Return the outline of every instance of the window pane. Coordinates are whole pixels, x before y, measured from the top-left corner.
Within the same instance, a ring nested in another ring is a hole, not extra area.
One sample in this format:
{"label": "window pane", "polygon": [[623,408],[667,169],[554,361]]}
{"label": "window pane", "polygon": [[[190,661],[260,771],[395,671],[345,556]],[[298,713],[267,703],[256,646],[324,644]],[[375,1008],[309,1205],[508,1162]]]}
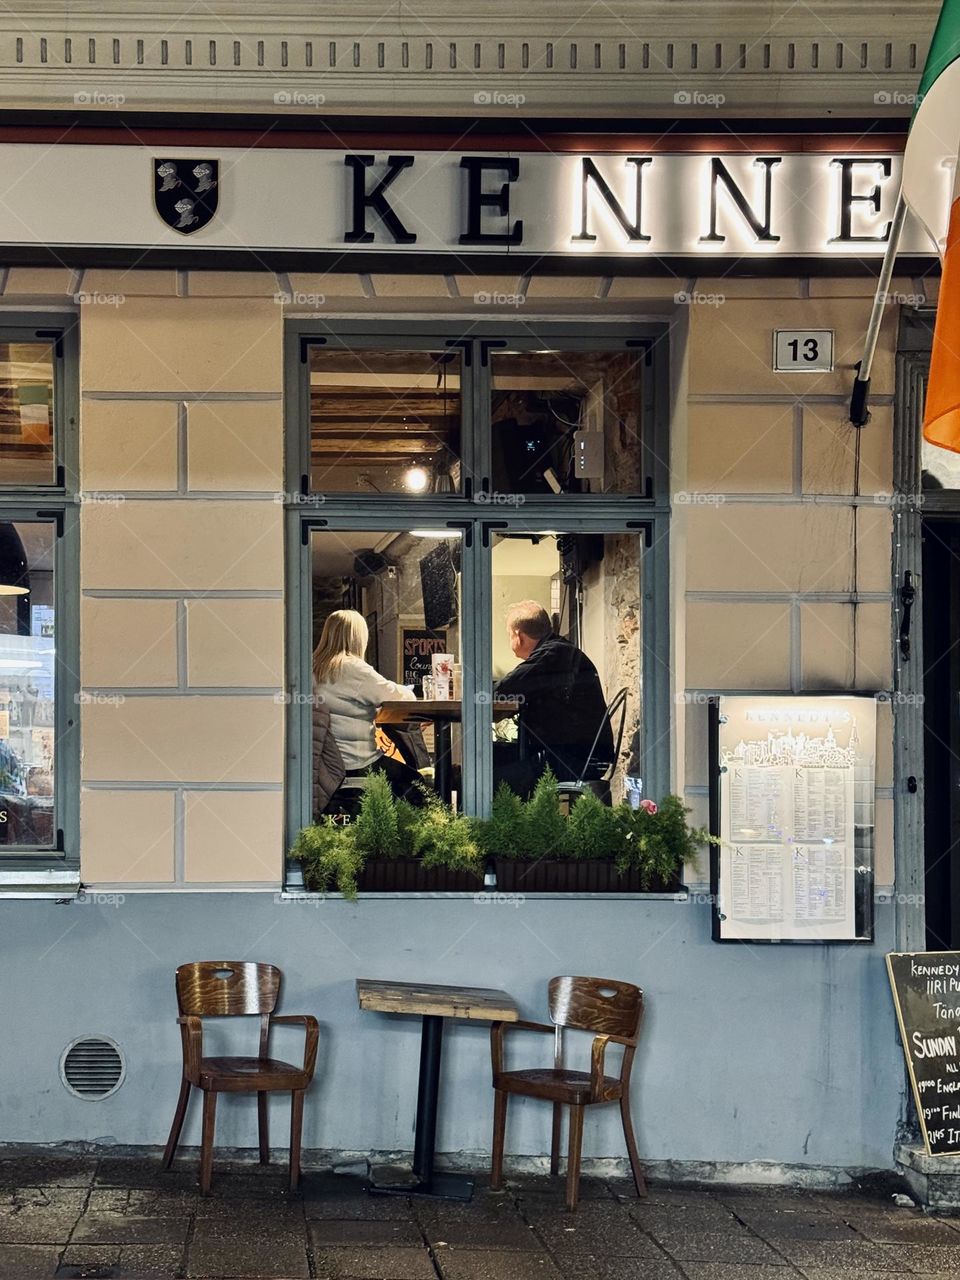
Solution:
{"label": "window pane", "polygon": [[[495,539],[492,552],[493,574],[494,784],[504,781],[520,794],[527,793],[548,765],[561,782],[579,784],[609,803],[620,803],[632,788],[626,780],[639,775],[642,682],[640,542],[636,534],[564,534],[546,532],[503,535]],[[508,714],[513,701],[520,703],[518,713]]]}
{"label": "window pane", "polygon": [[53,347],[47,343],[0,343],[0,485],[53,484],[56,478],[53,439]]}
{"label": "window pane", "polygon": [[[354,813],[363,787],[362,777],[372,768],[386,773],[395,794],[422,804],[419,782],[433,788],[456,807],[462,794],[460,535],[416,529],[411,532],[318,531],[312,534],[313,716],[313,815]],[[348,776],[340,786],[338,752]]]}
{"label": "window pane", "polygon": [[640,385],[642,358],[641,352],[539,351],[535,352],[497,352],[492,356],[493,394],[491,407],[494,491],[502,493],[642,493]]}
{"label": "window pane", "polygon": [[347,350],[310,347],[310,409],[311,487],[314,492],[342,492],[400,494],[459,492],[461,485],[461,358],[459,350],[417,352],[365,349]]}
{"label": "window pane", "polygon": [[54,841],[53,800],[54,780],[54,593],[53,574],[54,528],[50,523],[0,522],[0,844],[10,853],[23,846],[53,847]]}

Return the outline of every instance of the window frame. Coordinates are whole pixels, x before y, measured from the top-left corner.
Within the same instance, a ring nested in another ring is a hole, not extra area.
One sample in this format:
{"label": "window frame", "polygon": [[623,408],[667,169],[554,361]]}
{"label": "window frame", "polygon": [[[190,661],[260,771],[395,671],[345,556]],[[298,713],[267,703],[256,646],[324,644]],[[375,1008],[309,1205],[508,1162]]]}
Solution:
{"label": "window frame", "polygon": [[53,561],[55,622],[54,763],[54,849],[13,845],[11,854],[0,853],[0,895],[29,896],[56,894],[79,887],[80,743],[79,614],[80,606],[79,539],[79,335],[76,313],[9,312],[0,314],[0,342],[28,342],[35,339],[38,329],[53,339],[54,354],[53,383],[53,434],[55,483],[12,486],[0,484],[0,520],[15,522],[45,521],[54,525]]}
{"label": "window frame", "polygon": [[[463,803],[466,813],[485,813],[492,798],[491,708],[472,697],[492,680],[492,533],[557,528],[565,532],[636,533],[639,539],[642,609],[643,712],[641,726],[641,765],[645,789],[658,796],[670,790],[672,771],[671,661],[669,531],[669,394],[671,325],[665,321],[582,323],[549,319],[524,322],[465,321],[452,316],[448,322],[289,320],[285,331],[285,593],[288,610],[286,684],[288,765],[285,792],[288,849],[297,832],[310,821],[311,720],[308,700],[312,646],[312,570],[310,546],[311,530],[410,530],[412,518],[418,527],[456,527],[463,530],[462,612],[475,620],[461,638],[464,681],[463,752],[477,763],[463,778]],[[641,440],[645,492],[641,495],[596,494],[528,495],[520,512],[487,504],[481,481],[490,475],[491,350],[549,346],[558,350],[601,350],[630,345],[643,348],[650,375],[642,380],[644,427]],[[467,344],[461,368],[461,459],[464,478],[479,482],[452,494],[393,495],[310,492],[303,478],[309,476],[310,443],[308,351],[311,341],[330,346],[428,350],[458,338]]]}

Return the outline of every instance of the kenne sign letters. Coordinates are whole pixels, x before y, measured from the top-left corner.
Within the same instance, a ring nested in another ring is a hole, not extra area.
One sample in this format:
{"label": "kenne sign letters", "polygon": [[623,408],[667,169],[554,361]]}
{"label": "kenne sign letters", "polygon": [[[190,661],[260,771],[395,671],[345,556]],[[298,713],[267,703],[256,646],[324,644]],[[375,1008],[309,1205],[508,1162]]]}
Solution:
{"label": "kenne sign letters", "polygon": [[[868,256],[882,254],[895,204],[901,161],[900,155],[813,151],[616,153],[346,151],[270,148],[204,150],[170,147],[161,152],[139,146],[58,144],[42,152],[27,144],[5,143],[0,148],[8,195],[0,208],[0,243],[57,246],[195,246],[199,248],[411,253],[422,252],[652,255],[743,255]],[[907,225],[903,251],[927,254],[931,250],[919,226]],[[942,174],[945,201],[949,200],[951,174]]]}

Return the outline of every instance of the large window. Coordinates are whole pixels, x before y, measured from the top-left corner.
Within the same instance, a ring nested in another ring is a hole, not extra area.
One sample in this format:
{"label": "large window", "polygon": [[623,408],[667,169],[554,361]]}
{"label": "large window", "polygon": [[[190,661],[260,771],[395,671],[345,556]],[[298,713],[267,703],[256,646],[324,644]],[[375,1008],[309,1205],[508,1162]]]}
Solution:
{"label": "large window", "polygon": [[73,318],[40,326],[20,325],[0,326],[0,882],[25,883],[37,868],[77,859],[78,845],[77,729],[79,708],[75,634],[78,612],[76,466],[77,416],[76,361]]}
{"label": "large window", "polygon": [[[638,786],[664,791],[669,774],[667,587],[664,423],[666,352],[659,330],[573,334],[557,326],[461,335],[407,325],[401,334],[356,328],[312,334],[306,322],[289,333],[289,366],[301,381],[289,400],[300,407],[291,427],[288,518],[291,573],[291,759],[297,762],[288,811],[292,831],[323,814],[349,813],[368,769],[384,771],[397,795],[430,789],[462,812],[486,813],[499,782],[525,794],[548,766],[562,783],[588,783],[606,803],[617,803]],[[332,736],[347,772],[345,785],[331,793],[320,746]],[[531,681],[530,653],[536,648],[539,669]]]}

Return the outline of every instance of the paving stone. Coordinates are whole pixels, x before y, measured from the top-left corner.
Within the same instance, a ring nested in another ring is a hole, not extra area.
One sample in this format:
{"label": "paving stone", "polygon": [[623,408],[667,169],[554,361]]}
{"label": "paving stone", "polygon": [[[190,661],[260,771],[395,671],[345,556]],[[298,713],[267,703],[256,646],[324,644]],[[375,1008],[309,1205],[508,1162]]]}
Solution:
{"label": "paving stone", "polygon": [[270,1201],[262,1204],[247,1197],[241,1197],[233,1200],[200,1198],[194,1214],[197,1232],[215,1235],[237,1232],[260,1236],[280,1236],[293,1233],[305,1236],[304,1205],[298,1201],[289,1203]]}
{"label": "paving stone", "polygon": [[704,1198],[703,1203],[694,1205],[651,1205],[625,1206],[632,1220],[642,1229],[656,1235],[662,1231],[725,1231],[740,1232],[744,1229],[739,1219],[729,1210]]}
{"label": "paving stone", "polygon": [[87,1194],[86,1211],[92,1213],[131,1214],[135,1216],[148,1216],[173,1217],[183,1214],[193,1214],[199,1206],[214,1203],[212,1199],[201,1197],[198,1190],[130,1188],[94,1188]]}
{"label": "paving stone", "polygon": [[443,1250],[437,1252],[436,1257],[444,1280],[562,1280],[562,1274],[548,1254],[526,1251],[468,1250]]}
{"label": "paving stone", "polygon": [[360,1180],[327,1174],[314,1174],[303,1178],[301,1191],[306,1219],[405,1220],[410,1220],[413,1214],[409,1197],[369,1194]]}
{"label": "paving stone", "polygon": [[[850,1280],[853,1273],[849,1270],[845,1270],[829,1268],[809,1268],[803,1267],[802,1273],[806,1280]],[[916,1273],[904,1271],[864,1271],[856,1273],[856,1280],[907,1280],[918,1280]],[[927,1274],[926,1280],[956,1280],[956,1276],[952,1275],[948,1278],[945,1272],[937,1276]]]}
{"label": "paving stone", "polygon": [[29,1245],[12,1245],[0,1244],[0,1280],[33,1280],[41,1277],[45,1279],[54,1275],[60,1252],[59,1247],[55,1248]]}
{"label": "paving stone", "polygon": [[247,1238],[233,1239],[218,1237],[210,1237],[198,1242],[194,1240],[189,1247],[186,1273],[187,1277],[238,1277],[244,1280],[299,1280],[310,1276],[305,1241],[299,1243],[276,1239],[262,1240]]}
{"label": "paving stone", "polygon": [[333,1280],[348,1277],[352,1280],[436,1280],[436,1273],[429,1254],[425,1248],[368,1247],[364,1248],[318,1248],[314,1255],[318,1277]]}
{"label": "paving stone", "polygon": [[66,1209],[55,1205],[22,1205],[5,1206],[0,1212],[0,1244],[65,1244],[70,1238],[81,1211],[81,1204]]}
{"label": "paving stone", "polygon": [[569,1258],[555,1258],[564,1280],[681,1280],[682,1272],[677,1264],[666,1258],[658,1260],[624,1257],[598,1257],[590,1255],[579,1255]]}
{"label": "paving stone", "polygon": [[167,1280],[179,1274],[183,1259],[183,1247],[144,1245],[126,1245],[118,1247],[97,1245],[71,1245],[65,1250],[60,1268],[55,1274],[59,1277],[88,1276],[95,1267],[111,1267],[115,1275],[126,1280],[144,1280],[155,1277]]}
{"label": "paving stone", "polygon": [[447,1202],[429,1203],[418,1199],[413,1202],[416,1215],[431,1244],[470,1249],[486,1248],[513,1249],[542,1248],[541,1242],[528,1222],[513,1203],[486,1196],[461,1205]]}
{"label": "paving stone", "polygon": [[687,1280],[795,1280],[797,1274],[793,1268],[786,1266],[775,1266],[763,1264],[746,1264],[702,1262],[685,1262],[683,1266],[683,1272]]}
{"label": "paving stone", "polygon": [[33,1187],[48,1186],[71,1187],[89,1187],[92,1183],[98,1160],[79,1157],[6,1157],[0,1160],[0,1187]]}
{"label": "paving stone", "polygon": [[918,1211],[904,1210],[897,1213],[869,1214],[865,1213],[853,1214],[844,1219],[858,1232],[869,1240],[880,1243],[911,1243],[960,1247],[960,1233],[947,1223],[930,1218]]}
{"label": "paving stone", "polygon": [[86,1213],[79,1219],[70,1243],[169,1244],[182,1246],[186,1239],[190,1223],[189,1217],[162,1217],[136,1216],[128,1214]]}
{"label": "paving stone", "polygon": [[864,1240],[845,1242],[820,1242],[783,1238],[771,1239],[771,1243],[792,1263],[805,1272],[810,1269],[829,1269],[848,1272],[923,1270],[932,1271],[942,1269],[941,1263],[913,1268],[906,1258],[905,1250],[916,1246],[875,1243]]}
{"label": "paving stone", "polygon": [[854,1228],[840,1218],[826,1213],[810,1213],[789,1211],[770,1213],[741,1211],[740,1218],[753,1231],[763,1238],[772,1237],[801,1239],[817,1241],[856,1240],[858,1236]]}
{"label": "paving stone", "polygon": [[673,1231],[660,1233],[655,1237],[667,1252],[686,1267],[686,1262],[709,1262],[743,1264],[765,1263],[773,1266],[784,1265],[784,1259],[765,1242],[743,1230],[740,1234],[729,1232],[695,1232]]}
{"label": "paving stone", "polygon": [[423,1238],[415,1223],[393,1220],[346,1220],[326,1219],[313,1221],[309,1225],[310,1240],[315,1248],[355,1246],[396,1246],[424,1248]]}
{"label": "paving stone", "polygon": [[660,1258],[663,1254],[618,1204],[602,1205],[595,1202],[590,1207],[580,1206],[577,1211],[537,1216],[526,1214],[536,1233],[552,1251],[568,1253],[589,1253],[599,1255],[625,1254],[638,1257]]}

